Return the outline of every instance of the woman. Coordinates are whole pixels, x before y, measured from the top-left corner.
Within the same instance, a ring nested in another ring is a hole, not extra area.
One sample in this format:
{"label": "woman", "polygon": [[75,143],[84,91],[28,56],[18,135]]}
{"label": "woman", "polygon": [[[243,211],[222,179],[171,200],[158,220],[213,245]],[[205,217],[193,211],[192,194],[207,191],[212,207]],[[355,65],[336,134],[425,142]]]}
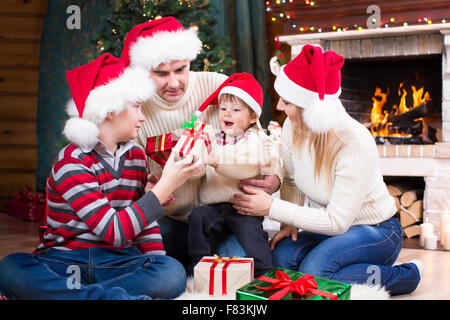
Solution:
{"label": "woman", "polygon": [[[402,242],[402,227],[394,216],[396,212],[394,200],[389,194],[381,174],[377,149],[373,138],[367,129],[347,114],[339,99],[340,90],[340,71],[344,62],[344,58],[331,51],[324,53],[319,47],[306,45],[298,56],[281,69],[274,86],[280,98],[276,109],[285,112],[288,117],[285,121],[282,134],[283,158],[286,176],[281,189],[281,199],[274,199],[264,192],[245,187],[246,195],[235,195],[232,202],[240,214],[267,216],[282,223],[282,227],[271,241],[273,263],[278,266],[342,282],[381,285],[392,295],[412,292],[417,287],[424,269],[423,263],[418,260],[392,267],[400,251]],[[310,203],[309,207],[300,206],[300,195],[305,195]]]}

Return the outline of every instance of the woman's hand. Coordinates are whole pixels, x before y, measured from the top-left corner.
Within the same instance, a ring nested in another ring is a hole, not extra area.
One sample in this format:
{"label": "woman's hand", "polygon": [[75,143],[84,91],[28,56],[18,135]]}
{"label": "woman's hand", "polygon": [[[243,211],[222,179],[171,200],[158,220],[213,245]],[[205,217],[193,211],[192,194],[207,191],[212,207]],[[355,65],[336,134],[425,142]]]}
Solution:
{"label": "woman's hand", "polygon": [[[153,189],[153,188],[159,180],[160,179],[156,176],[150,173],[147,177],[147,181],[144,189],[145,193]],[[174,203],[175,201],[175,196],[174,198],[173,194],[170,194],[166,200],[161,204],[163,207],[168,206]]]}
{"label": "woman's hand", "polygon": [[244,185],[243,189],[246,194],[234,194],[232,199],[230,201],[235,209],[241,214],[246,215],[261,216],[265,216],[269,214],[270,208],[273,200],[272,197],[265,192],[259,189],[251,187],[245,186]]}
{"label": "woman's hand", "polygon": [[192,176],[198,174],[204,170],[204,166],[200,160],[194,163],[193,162],[193,156],[191,155],[186,156],[183,160],[175,161],[175,153],[171,153],[166,163],[164,168],[160,179],[153,188],[152,190],[161,202],[159,203],[166,203],[170,194],[176,189],[184,183]]}
{"label": "woman's hand", "polygon": [[290,236],[292,236],[291,237],[293,241],[297,241],[298,231],[299,230],[295,227],[291,226],[284,226],[277,232],[269,242],[270,250],[273,250],[279,241]]}

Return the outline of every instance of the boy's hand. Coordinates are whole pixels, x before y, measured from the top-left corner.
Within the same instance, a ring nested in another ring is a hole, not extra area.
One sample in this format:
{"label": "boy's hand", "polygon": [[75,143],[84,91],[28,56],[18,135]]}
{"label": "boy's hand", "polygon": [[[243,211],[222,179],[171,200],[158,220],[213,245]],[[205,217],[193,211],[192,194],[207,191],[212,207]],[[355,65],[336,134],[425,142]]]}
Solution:
{"label": "boy's hand", "polygon": [[[153,188],[159,180],[159,178],[151,173],[147,175],[147,183],[146,183],[144,191],[147,193],[149,191],[153,189]],[[173,194],[170,194],[167,199],[162,204],[163,207],[168,206],[174,203],[175,201],[175,196],[174,198]]]}
{"label": "boy's hand", "polygon": [[214,168],[218,167],[217,166],[217,159],[215,155],[211,153],[211,154],[208,155],[208,157],[202,159],[203,164],[208,165]]}

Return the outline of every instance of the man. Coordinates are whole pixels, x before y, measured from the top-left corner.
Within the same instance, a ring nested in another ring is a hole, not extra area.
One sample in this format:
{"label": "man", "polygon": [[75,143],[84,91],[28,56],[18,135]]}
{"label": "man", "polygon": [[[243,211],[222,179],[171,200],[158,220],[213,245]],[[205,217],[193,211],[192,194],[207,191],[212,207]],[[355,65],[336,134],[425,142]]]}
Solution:
{"label": "man", "polygon": [[[186,29],[173,17],[167,17],[143,23],[133,28],[126,37],[121,58],[125,65],[139,66],[148,70],[156,86],[156,94],[143,104],[143,113],[146,118],[135,142],[145,150],[148,137],[174,132],[179,129],[183,121],[188,121],[192,113],[223,83],[227,76],[211,72],[190,72],[190,63],[202,49],[202,44],[194,28]],[[173,198],[164,204],[166,216],[159,220],[164,244],[167,254],[178,259],[186,266],[189,260],[187,249],[187,218],[193,208],[199,205],[198,194],[200,180],[191,179],[173,193]],[[271,194],[279,188],[280,178],[275,175],[267,175],[264,180],[247,180],[242,183],[260,188]],[[202,114],[201,120],[219,130],[218,108],[210,108]],[[149,169],[153,177],[155,183],[163,170],[153,161],[148,159]],[[243,255],[243,251],[234,239],[225,246],[225,254],[229,255],[233,254],[238,255],[231,247],[240,249],[239,254]]]}

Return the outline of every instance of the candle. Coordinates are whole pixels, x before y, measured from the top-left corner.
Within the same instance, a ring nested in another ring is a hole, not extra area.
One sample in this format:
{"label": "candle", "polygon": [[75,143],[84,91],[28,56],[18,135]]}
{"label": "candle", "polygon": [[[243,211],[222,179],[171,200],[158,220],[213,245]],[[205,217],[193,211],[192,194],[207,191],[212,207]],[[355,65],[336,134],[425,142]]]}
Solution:
{"label": "candle", "polygon": [[428,218],[426,218],[425,222],[420,225],[420,246],[423,247],[424,245],[424,241],[426,236],[431,235],[433,235],[434,229],[434,225],[428,222]]}
{"label": "candle", "polygon": [[435,235],[426,235],[424,238],[424,243],[425,249],[432,250],[438,249],[437,248],[437,236]]}
{"label": "candle", "polygon": [[445,230],[444,229],[445,238],[445,242],[440,244],[444,245],[443,246],[445,250],[450,250],[450,228],[449,228]]}
{"label": "candle", "polygon": [[448,228],[450,228],[450,213],[449,215],[448,210],[446,207],[445,212],[446,213],[441,214],[440,221],[440,241],[443,246],[446,241],[445,234],[445,232],[444,231]]}

